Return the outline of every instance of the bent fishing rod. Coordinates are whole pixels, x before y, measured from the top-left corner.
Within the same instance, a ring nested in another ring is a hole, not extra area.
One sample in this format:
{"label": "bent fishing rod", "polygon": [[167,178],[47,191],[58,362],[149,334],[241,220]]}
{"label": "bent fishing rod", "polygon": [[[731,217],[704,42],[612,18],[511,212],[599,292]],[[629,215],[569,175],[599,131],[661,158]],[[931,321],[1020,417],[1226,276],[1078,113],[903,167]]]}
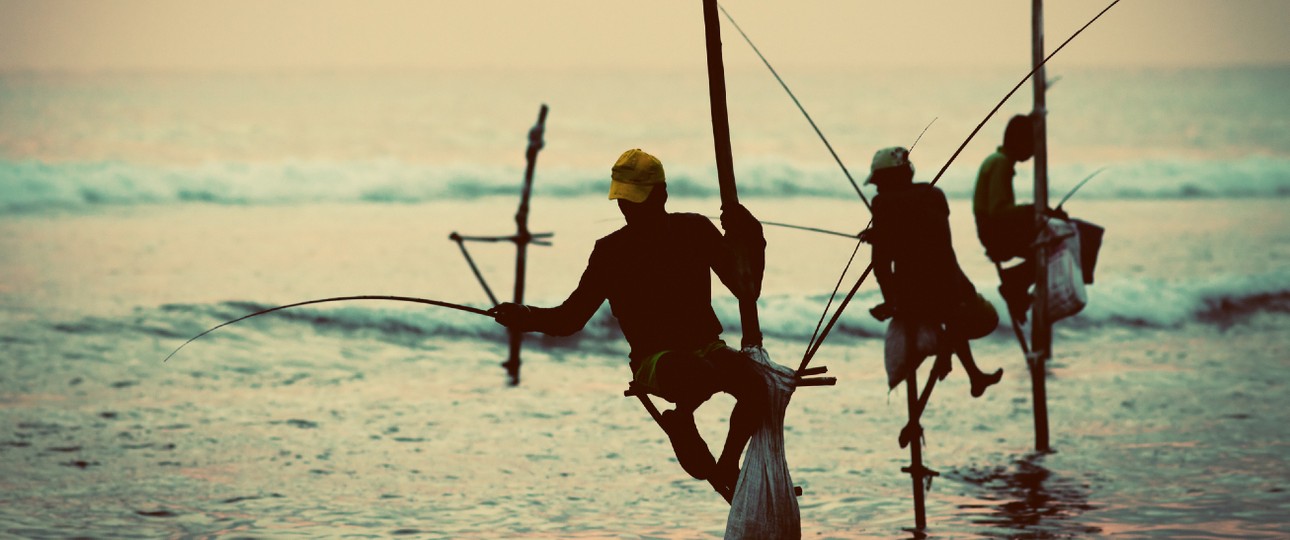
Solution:
{"label": "bent fishing rod", "polygon": [[407,302],[447,308],[493,318],[497,316],[490,310],[484,310],[468,306],[441,301],[414,297],[382,295],[357,295],[353,296],[334,297],[304,301],[275,307],[255,312],[217,325],[189,339],[174,350],[162,362],[166,362],[188,344],[218,329],[253,317],[289,308],[322,303],[345,301],[368,300],[381,300]]}
{"label": "bent fishing rod", "polygon": [[1080,182],[1065,195],[1055,207],[1056,210],[1061,210],[1063,205],[1081,188],[1088,182],[1104,171],[1108,167],[1101,167],[1088,176]]}
{"label": "bent fishing rod", "polygon": [[[953,162],[974,137],[1012,95],[1042,67],[1075,38],[1117,4],[1121,0],[1113,0],[1110,4],[1082,26],[1037,64],[998,102],[955,151],[932,180],[930,184],[935,185]],[[872,261],[835,312],[817,340],[812,343],[800,364],[799,371],[804,370],[819,349],[823,341],[839,319],[842,313],[868,276],[872,273],[873,265]]]}

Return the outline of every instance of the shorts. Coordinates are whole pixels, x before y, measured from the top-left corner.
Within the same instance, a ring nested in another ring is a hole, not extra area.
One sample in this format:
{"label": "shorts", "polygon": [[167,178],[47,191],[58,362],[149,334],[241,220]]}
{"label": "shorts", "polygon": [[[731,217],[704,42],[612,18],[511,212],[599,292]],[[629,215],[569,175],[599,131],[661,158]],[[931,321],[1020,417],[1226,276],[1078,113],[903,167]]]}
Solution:
{"label": "shorts", "polygon": [[677,404],[696,404],[705,401],[721,389],[717,380],[718,366],[728,360],[730,355],[739,356],[739,352],[727,347],[724,341],[717,340],[700,348],[686,351],[664,350],[649,356],[638,363],[633,362],[633,382],[647,392]]}
{"label": "shorts", "polygon": [[997,262],[1003,262],[1015,257],[1027,259],[1033,255],[1034,250],[1032,245],[1036,238],[1038,231],[1035,221],[1033,204],[1020,205],[1005,213],[990,220],[988,225],[979,222],[979,235],[990,259]]}

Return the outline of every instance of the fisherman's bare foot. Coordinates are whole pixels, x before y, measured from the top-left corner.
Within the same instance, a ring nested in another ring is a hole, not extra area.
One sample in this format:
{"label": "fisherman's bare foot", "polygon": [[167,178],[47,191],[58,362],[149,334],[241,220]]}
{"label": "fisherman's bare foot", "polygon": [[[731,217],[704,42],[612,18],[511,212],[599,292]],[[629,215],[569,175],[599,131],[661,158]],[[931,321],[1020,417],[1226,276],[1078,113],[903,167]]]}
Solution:
{"label": "fisherman's bare foot", "polygon": [[898,439],[901,449],[907,447],[917,435],[920,430],[912,422],[903,427]]}
{"label": "fisherman's bare foot", "polygon": [[987,375],[982,375],[971,381],[971,394],[974,398],[982,396],[988,387],[998,383],[1001,379],[1003,374],[1003,369],[999,368],[994,373]]}
{"label": "fisherman's bare foot", "polygon": [[952,372],[953,366],[952,358],[948,355],[944,355],[937,358],[933,368],[932,375],[938,379],[936,380],[943,380]]}

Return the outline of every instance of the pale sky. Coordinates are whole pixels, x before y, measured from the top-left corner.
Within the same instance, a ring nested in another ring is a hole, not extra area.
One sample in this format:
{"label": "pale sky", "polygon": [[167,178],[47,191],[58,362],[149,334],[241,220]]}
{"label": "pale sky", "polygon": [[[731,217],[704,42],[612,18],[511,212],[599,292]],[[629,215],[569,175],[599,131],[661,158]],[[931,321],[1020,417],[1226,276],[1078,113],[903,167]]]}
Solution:
{"label": "pale sky", "polygon": [[[587,69],[703,69],[703,30],[699,0],[155,0],[0,0],[0,70],[291,70],[416,68]],[[894,66],[1015,66],[1029,61],[1030,0],[780,0],[724,0],[723,4],[777,66],[889,67]],[[1062,64],[1085,66],[1209,66],[1290,63],[1290,0],[1123,0],[1061,54]],[[1050,51],[1110,0],[1048,0],[1045,19]],[[755,67],[759,62],[726,22],[722,23],[728,67]]]}

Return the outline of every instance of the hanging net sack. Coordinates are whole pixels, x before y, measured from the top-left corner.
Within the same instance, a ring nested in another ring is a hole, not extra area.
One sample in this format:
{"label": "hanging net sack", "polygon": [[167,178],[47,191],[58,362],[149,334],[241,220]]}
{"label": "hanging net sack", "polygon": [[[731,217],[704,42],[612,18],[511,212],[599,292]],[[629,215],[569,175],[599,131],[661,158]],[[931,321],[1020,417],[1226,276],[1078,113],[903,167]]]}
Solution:
{"label": "hanging net sack", "polygon": [[772,362],[762,347],[751,347],[742,351],[750,360],[764,381],[767,394],[767,415],[749,442],[735,492],[732,501],[725,534],[725,539],[796,539],[801,537],[800,516],[793,485],[786,460],[783,431],[786,408],[796,387],[796,374],[790,369]]}
{"label": "hanging net sack", "polygon": [[1084,274],[1080,259],[1080,241],[1077,229],[1070,221],[1056,218],[1048,220],[1045,233],[1049,241],[1049,247],[1047,264],[1048,276],[1048,320],[1054,322],[1079,313],[1088,302],[1085,286]]}

